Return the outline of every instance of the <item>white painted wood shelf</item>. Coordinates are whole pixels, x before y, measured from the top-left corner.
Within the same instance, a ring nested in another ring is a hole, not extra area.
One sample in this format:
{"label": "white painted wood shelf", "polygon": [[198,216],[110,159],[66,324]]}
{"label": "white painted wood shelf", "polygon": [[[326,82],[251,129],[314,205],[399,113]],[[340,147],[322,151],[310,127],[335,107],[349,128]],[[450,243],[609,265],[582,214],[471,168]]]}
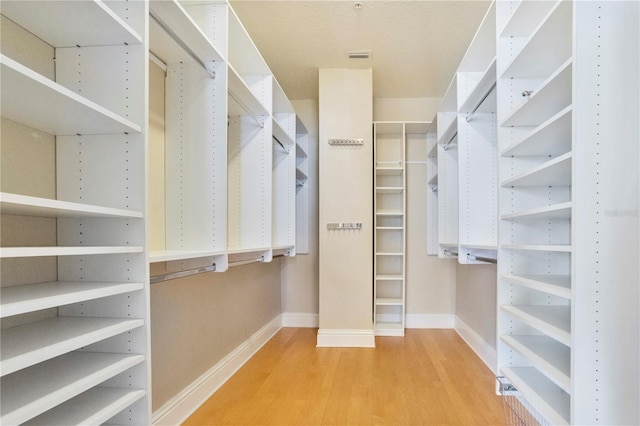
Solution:
{"label": "white painted wood shelf", "polygon": [[126,218],[139,219],[143,217],[142,212],[91,205],[29,196],[4,192],[0,194],[0,208],[3,214],[22,215],[44,217],[60,217],[87,218],[91,217],[114,218]]}
{"label": "white painted wood shelf", "polygon": [[149,262],[153,263],[200,258],[218,256],[226,254],[226,251],[214,250],[161,250],[157,251],[151,251],[149,255]]}
{"label": "white painted wood shelf", "polygon": [[229,63],[228,68],[229,100],[229,114],[233,116],[243,116],[248,114],[257,117],[263,116],[267,118],[270,114],[266,106],[258,99],[235,69]]}
{"label": "white painted wood shelf", "polygon": [[25,422],[103,382],[145,361],[144,355],[132,354],[78,352],[73,352],[20,371],[3,378],[1,393],[3,403],[0,409],[2,424],[19,424]]}
{"label": "white painted wood shelf", "polygon": [[0,249],[0,258],[36,257],[51,256],[69,256],[92,255],[114,254],[143,253],[143,247],[137,246],[107,246],[103,247],[79,246],[61,247],[4,247]]}
{"label": "white painted wood shelf", "polygon": [[514,156],[536,156],[561,155],[571,151],[572,113],[573,109],[572,106],[568,106],[535,128],[519,140],[502,151],[500,155],[503,157]]}
{"label": "white painted wood shelf", "polygon": [[555,274],[541,275],[523,274],[519,275],[513,274],[505,274],[500,277],[507,282],[540,291],[567,299],[571,299],[571,275],[561,275]]}
{"label": "white painted wood shelf", "polygon": [[553,6],[555,6],[553,1],[546,2],[530,1],[520,1],[504,26],[500,33],[500,37],[530,37],[540,25],[539,23],[543,20]]}
{"label": "white painted wood shelf", "polygon": [[501,248],[508,250],[538,251],[549,252],[559,252],[570,253],[572,249],[571,245],[565,244],[566,245],[558,244],[503,244]]}
{"label": "white painted wood shelf", "polygon": [[393,175],[400,176],[404,172],[404,168],[402,167],[376,167],[376,174],[379,175]]}
{"label": "white painted wood shelf", "polygon": [[546,162],[527,171],[501,182],[501,186],[525,187],[530,186],[570,186],[572,182],[571,178],[572,174],[572,153],[569,152]]}
{"label": "white painted wood shelf", "polygon": [[496,60],[495,55],[485,70],[481,72],[481,77],[475,86],[470,92],[466,99],[461,102],[458,112],[465,114],[471,114],[477,106],[481,105],[488,93],[493,90],[496,82]]}
{"label": "white painted wood shelf", "polygon": [[502,305],[501,310],[509,313],[518,318],[528,325],[551,337],[561,343],[569,347],[571,346],[571,313],[570,306],[558,305]]}
{"label": "white painted wood shelf", "polygon": [[396,194],[400,194],[404,191],[404,187],[376,187],[376,193]]}
{"label": "white painted wood shelf", "polygon": [[376,301],[376,305],[381,306],[403,306],[403,299],[401,298],[377,298]]}
{"label": "white painted wood shelf", "polygon": [[20,285],[2,288],[0,302],[0,317],[6,317],[48,308],[65,305],[142,290],[145,283],[115,282],[89,282],[85,281],[69,282],[58,282],[41,283]]}
{"label": "white painted wood shelf", "polygon": [[539,219],[570,219],[572,212],[572,202],[565,202],[563,203],[555,204],[553,205],[525,210],[514,213],[503,214],[501,217],[502,220],[516,220]]}
{"label": "white painted wood shelf", "polygon": [[98,318],[92,317],[56,317],[44,320],[4,329],[1,337],[0,358],[0,369],[2,376],[9,374],[66,353],[131,330],[144,325],[144,320],[138,319]]}
{"label": "white painted wood shelf", "polygon": [[399,275],[395,274],[397,275],[377,275],[376,278],[377,281],[397,281],[402,280],[404,279],[403,275]]}

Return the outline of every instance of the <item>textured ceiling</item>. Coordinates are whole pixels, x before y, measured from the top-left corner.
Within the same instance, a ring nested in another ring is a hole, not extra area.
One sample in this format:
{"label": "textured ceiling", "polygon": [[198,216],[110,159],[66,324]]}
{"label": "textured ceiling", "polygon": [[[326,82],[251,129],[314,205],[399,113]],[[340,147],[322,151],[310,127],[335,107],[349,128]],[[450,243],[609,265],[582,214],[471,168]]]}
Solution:
{"label": "textured ceiling", "polygon": [[[413,0],[361,1],[362,7],[359,11],[354,8],[355,1],[340,0],[306,1],[286,0],[230,0],[232,6],[290,99],[318,99],[318,68],[373,68],[373,91],[376,98],[442,97],[456,68],[489,6],[490,1],[427,1]],[[372,50],[372,59],[346,59],[346,50]]]}

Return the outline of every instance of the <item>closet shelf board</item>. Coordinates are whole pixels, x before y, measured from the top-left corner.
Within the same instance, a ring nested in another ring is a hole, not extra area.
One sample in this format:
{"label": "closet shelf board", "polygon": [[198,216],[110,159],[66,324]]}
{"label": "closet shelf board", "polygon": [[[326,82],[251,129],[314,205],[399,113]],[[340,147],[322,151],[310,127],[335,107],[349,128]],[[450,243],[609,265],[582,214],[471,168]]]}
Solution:
{"label": "closet shelf board", "polygon": [[502,279],[510,283],[534,289],[539,291],[568,299],[571,299],[571,275],[536,275],[532,274],[526,275],[506,274],[501,276]]}
{"label": "closet shelf board", "polygon": [[67,217],[78,218],[93,217],[116,218],[143,218],[142,212],[129,210],[112,208],[57,200],[35,197],[3,192],[0,195],[0,209],[3,214],[23,215],[43,217]]}
{"label": "closet shelf board", "polygon": [[572,202],[565,202],[558,204],[525,210],[514,213],[505,214],[501,216],[501,220],[515,220],[538,219],[570,219],[572,212]]}
{"label": "closet shelf board", "polygon": [[223,250],[161,250],[159,251],[151,251],[149,255],[149,262],[153,263],[160,262],[191,259],[224,255],[227,251]]}
{"label": "closet shelf board", "polygon": [[556,114],[535,128],[521,139],[503,150],[500,155],[503,157],[511,157],[561,155],[571,151],[572,135],[572,112],[573,108],[571,105],[566,107]]}
{"label": "closet shelf board", "polygon": [[569,347],[571,346],[571,311],[570,306],[566,305],[501,305],[502,310],[509,313],[518,318],[526,324],[536,329],[563,344]]}
{"label": "closet shelf board", "polygon": [[252,114],[257,117],[270,115],[269,111],[253,93],[241,77],[230,64],[228,67],[229,101],[229,116],[239,116],[250,115]]}
{"label": "closet shelf board", "polygon": [[569,152],[537,166],[527,171],[501,182],[501,187],[507,187],[511,186],[516,187],[553,186],[570,186],[572,183],[572,153]]}
{"label": "closet shelf board", "polygon": [[71,246],[67,247],[61,246],[56,247],[4,247],[0,249],[0,258],[33,257],[56,256],[90,255],[111,254],[118,254],[139,253],[143,253],[143,248],[139,246],[108,246],[104,247],[86,246]]}

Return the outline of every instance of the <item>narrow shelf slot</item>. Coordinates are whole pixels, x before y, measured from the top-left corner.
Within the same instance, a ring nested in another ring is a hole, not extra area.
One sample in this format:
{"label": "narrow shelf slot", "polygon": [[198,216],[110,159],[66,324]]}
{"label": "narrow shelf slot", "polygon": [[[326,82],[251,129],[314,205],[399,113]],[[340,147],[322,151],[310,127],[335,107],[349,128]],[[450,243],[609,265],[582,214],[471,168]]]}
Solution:
{"label": "narrow shelf slot", "polygon": [[304,148],[298,143],[296,145],[296,157],[299,158],[303,159],[304,158],[308,158],[308,155]]}
{"label": "narrow shelf slot", "polygon": [[145,287],[143,283],[85,282],[51,282],[5,287],[0,290],[0,317],[2,318],[48,308],[86,301],[141,290]]}
{"label": "narrow shelf slot", "polygon": [[272,121],[273,136],[284,145],[283,148],[288,154],[290,148],[294,143],[294,142],[290,135],[289,135],[275,118],[273,118]]}
{"label": "narrow shelf slot", "polygon": [[552,117],[556,114],[572,104],[572,61],[570,58],[553,74],[537,88],[532,87],[533,93],[524,99],[520,105],[515,107],[513,111],[503,120],[500,126],[505,127],[538,126]]}
{"label": "narrow shelf slot", "polygon": [[244,81],[231,65],[228,66],[229,102],[229,115],[234,116],[238,116],[249,115],[259,121],[258,117],[263,116],[269,116],[268,110],[249,88]]}
{"label": "narrow shelf slot", "polygon": [[381,306],[402,306],[403,302],[402,298],[377,298],[376,301],[376,305]]}
{"label": "narrow shelf slot", "polygon": [[391,252],[376,252],[376,256],[404,256],[404,253],[399,252],[395,253]]}
{"label": "narrow shelf slot", "polygon": [[560,252],[571,253],[572,248],[570,244],[558,244],[554,245],[544,244],[502,244],[501,248],[509,250],[539,251],[552,252]]}
{"label": "narrow shelf slot", "polygon": [[404,188],[400,187],[376,187],[376,192],[379,193],[402,193],[404,190]]}
{"label": "narrow shelf slot", "polygon": [[89,217],[102,217],[109,218],[113,217],[132,218],[143,218],[142,212],[111,208],[85,204],[42,198],[2,192],[0,195],[0,209],[3,214],[23,215],[43,217],[76,217],[80,218]]}
{"label": "narrow shelf slot", "polygon": [[4,424],[18,424],[23,423],[101,383],[138,364],[142,363],[145,359],[144,355],[131,354],[72,352],[4,377],[1,390],[2,404],[0,408],[0,421]]}
{"label": "narrow shelf slot", "polygon": [[2,116],[53,135],[107,134],[141,133],[142,127],[56,83],[3,55],[0,55],[2,82]]}
{"label": "narrow shelf slot", "polygon": [[506,180],[501,183],[501,187],[522,187],[545,186],[570,186],[572,183],[571,175],[572,169],[572,152],[567,153],[555,158],[516,176]]}
{"label": "narrow shelf slot", "polygon": [[566,202],[553,205],[520,211],[515,213],[505,214],[501,216],[501,220],[514,220],[537,219],[570,219],[572,212],[572,202]]}
{"label": "narrow shelf slot", "polygon": [[550,423],[560,425],[569,424],[570,414],[570,396],[537,370],[531,367],[514,367],[510,368],[502,368],[502,372],[508,380],[512,383],[528,402],[532,404]]}
{"label": "narrow shelf slot", "polygon": [[142,43],[142,37],[108,7],[102,0],[80,2],[50,1],[32,2],[33,7],[26,7],[22,1],[10,1],[2,3],[2,14],[37,36],[53,47],[62,47],[120,45],[126,44],[133,45]]}
{"label": "narrow shelf slot", "polygon": [[146,395],[145,391],[141,389],[118,388],[108,387],[95,387],[52,409],[25,423],[24,426],[78,425],[98,425],[102,424]]}
{"label": "narrow shelf slot", "polygon": [[456,137],[458,125],[457,127],[458,117],[456,115],[443,131],[440,137],[437,142],[440,145],[446,145],[450,144],[452,140]]}
{"label": "narrow shelf slot", "polygon": [[380,211],[376,211],[376,216],[403,216],[403,212],[400,210],[378,210]]}
{"label": "narrow shelf slot", "polygon": [[572,135],[572,106],[567,106],[555,115],[535,128],[520,140],[502,151],[501,156],[504,157],[514,156],[518,157],[527,156],[536,156],[561,155],[571,151]]}
{"label": "narrow shelf slot", "polygon": [[555,4],[550,1],[520,1],[517,7],[505,25],[501,32],[500,37],[527,37],[531,36],[542,20],[549,13],[550,7]]}
{"label": "narrow shelf slot", "polygon": [[379,281],[401,281],[403,280],[403,276],[401,275],[376,275],[376,280]]}
{"label": "narrow shelf slot", "polygon": [[510,283],[523,286],[529,288],[539,291],[568,299],[571,299],[571,275],[524,275],[506,274],[501,276],[502,279]]}
{"label": "narrow shelf slot", "polygon": [[541,372],[567,393],[571,394],[570,365],[571,352],[568,347],[546,336],[536,335],[502,335],[501,340],[514,350],[525,357]]}
{"label": "narrow shelf slot", "polygon": [[53,256],[95,255],[106,254],[116,254],[139,253],[143,253],[143,247],[137,246],[121,246],[95,247],[73,246],[71,247],[4,247],[0,249],[0,258],[34,257]]}
{"label": "narrow shelf slot", "polygon": [[98,318],[86,317],[55,317],[44,320],[10,328],[4,329],[1,337],[0,360],[2,377],[9,374],[47,360],[144,325],[144,321],[139,319]]}
{"label": "narrow shelf slot", "polygon": [[473,250],[483,250],[494,251],[498,248],[497,244],[477,244],[460,242],[459,245],[461,248],[465,248]]}
{"label": "narrow shelf slot", "polygon": [[518,318],[526,324],[569,347],[571,346],[571,307],[567,305],[501,305],[502,310],[509,313]]}

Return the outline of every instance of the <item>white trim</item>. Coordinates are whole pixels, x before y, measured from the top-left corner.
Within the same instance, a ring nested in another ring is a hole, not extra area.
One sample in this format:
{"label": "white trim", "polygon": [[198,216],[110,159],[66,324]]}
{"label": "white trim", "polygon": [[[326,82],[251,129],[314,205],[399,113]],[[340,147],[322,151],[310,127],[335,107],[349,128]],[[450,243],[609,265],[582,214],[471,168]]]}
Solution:
{"label": "white trim", "polygon": [[474,330],[457,316],[455,318],[455,330],[467,344],[487,366],[496,375],[497,367],[497,360],[496,349],[488,343]]}
{"label": "white trim", "polygon": [[373,329],[319,329],[317,336],[317,347],[375,347],[375,338]]}
{"label": "white trim", "polygon": [[409,329],[453,329],[455,326],[455,314],[407,314],[405,317],[405,327]]}
{"label": "white trim", "polygon": [[318,328],[319,324],[318,314],[316,313],[285,312],[282,315],[282,327],[287,327]]}
{"label": "white trim", "polygon": [[222,359],[209,370],[193,382],[152,414],[152,421],[153,425],[175,425],[183,423],[194,412],[214,393],[266,343],[282,328],[282,316],[278,315]]}

